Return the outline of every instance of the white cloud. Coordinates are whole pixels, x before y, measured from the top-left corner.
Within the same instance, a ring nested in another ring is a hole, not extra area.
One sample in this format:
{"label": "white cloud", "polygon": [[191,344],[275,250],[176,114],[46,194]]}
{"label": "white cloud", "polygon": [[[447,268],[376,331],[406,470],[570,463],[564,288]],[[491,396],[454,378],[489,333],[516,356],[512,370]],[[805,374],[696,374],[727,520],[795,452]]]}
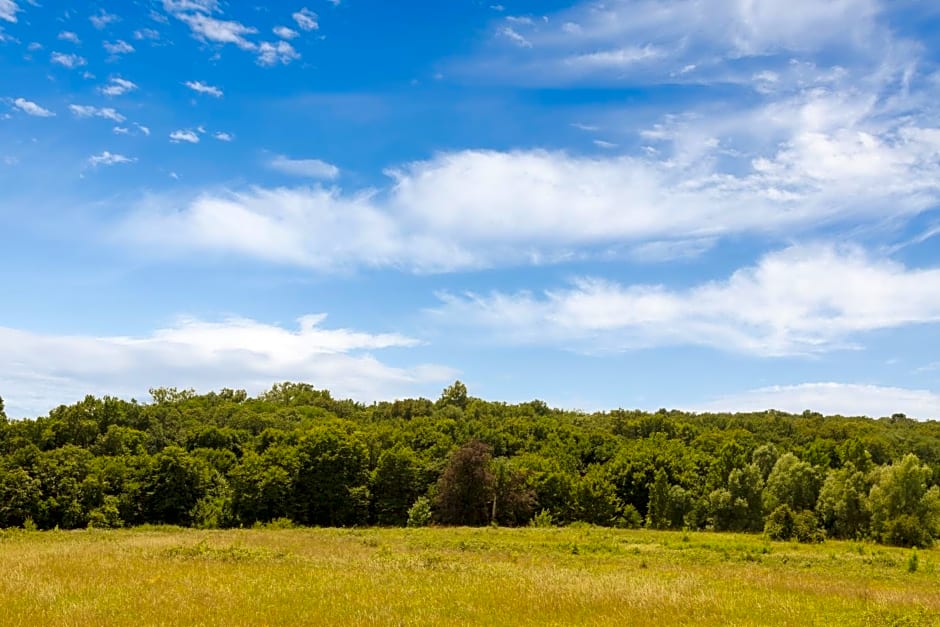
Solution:
{"label": "white cloud", "polygon": [[293,19],[297,23],[298,27],[305,31],[317,30],[319,27],[317,14],[305,7],[292,14]]}
{"label": "white cloud", "polygon": [[55,115],[51,110],[46,109],[34,102],[21,98],[16,98],[13,102],[14,107],[31,116],[40,117],[51,117]]}
{"label": "white cloud", "polygon": [[219,98],[223,96],[223,91],[218,87],[210,85],[201,81],[188,81],[183,84],[195,92]]}
{"label": "white cloud", "polygon": [[160,37],[160,33],[153,29],[147,28],[135,30],[133,34],[136,40],[158,40]]}
{"label": "white cloud", "polygon": [[113,132],[114,134],[123,135],[129,135],[130,133],[130,129],[126,127],[115,126],[114,128],[113,126]]}
{"label": "white cloud", "polygon": [[219,131],[221,132],[217,132],[212,136],[217,140],[226,142],[230,142],[234,140],[234,136],[231,133]]}
{"label": "white cloud", "polygon": [[101,30],[105,28],[110,24],[119,21],[120,17],[114,14],[111,14],[102,9],[98,14],[90,16],[89,19],[95,28]]}
{"label": "white cloud", "polygon": [[81,40],[76,33],[69,31],[64,31],[59,33],[57,38],[60,40],[67,41],[71,42],[75,44],[81,44]]}
{"label": "white cloud", "polygon": [[176,13],[192,11],[206,13],[211,13],[219,11],[218,0],[163,0],[163,6],[166,11],[170,13]]}
{"label": "white cloud", "polygon": [[499,29],[499,34],[521,47],[526,48],[531,48],[532,44],[529,40],[519,33],[513,28],[509,26],[506,26]]}
{"label": "white cloud", "polygon": [[611,0],[607,2],[584,0],[540,20],[512,16],[494,21],[491,46],[469,62],[468,69],[492,80],[502,78],[552,84],[583,80],[621,81],[627,77],[654,82],[672,81],[693,69],[721,79],[723,67],[747,66],[747,59],[788,53],[792,55],[811,54],[823,49],[851,52],[872,60],[883,55],[877,51],[891,37],[886,28],[880,28],[876,20],[882,9],[878,0],[833,0],[825,3],[814,0],[752,0]]}
{"label": "white cloud", "polygon": [[257,46],[244,36],[258,33],[257,29],[245,25],[235,21],[220,20],[201,13],[190,14],[182,13],[175,13],[176,17],[188,25],[196,37],[202,40],[225,44],[233,44],[244,50],[253,51]]}
{"label": "white cloud", "polygon": [[106,86],[99,88],[99,91],[103,94],[109,96],[119,96],[135,90],[137,89],[137,85],[131,81],[118,77],[112,77]]}
{"label": "white cloud", "polygon": [[739,411],[743,412],[775,409],[792,413],[799,413],[809,410],[829,415],[884,417],[900,412],[911,418],[940,420],[940,394],[927,390],[912,389],[864,384],[822,382],[760,388],[742,393],[725,396],[692,408],[696,411]]}
{"label": "white cloud", "polygon": [[96,167],[100,165],[108,166],[131,163],[136,160],[120,154],[112,153],[106,150],[99,154],[89,157],[88,162],[91,167]]}
{"label": "white cloud", "polygon": [[272,32],[279,37],[286,40],[290,40],[295,38],[299,36],[298,32],[292,29],[285,26],[278,26],[274,28],[273,27]]}
{"label": "white cloud", "polygon": [[50,57],[51,62],[67,68],[72,69],[86,65],[87,61],[81,56],[74,54],[68,54],[57,52],[53,52]]}
{"label": "white cloud", "polygon": [[118,123],[122,122],[127,118],[111,107],[100,108],[92,106],[80,105],[69,105],[70,111],[77,117],[81,118],[98,117],[111,120]]}
{"label": "white cloud", "polygon": [[135,50],[130,44],[122,40],[118,40],[115,42],[104,41],[103,46],[108,53],[112,55],[132,54]]}
{"label": "white cloud", "polygon": [[134,123],[137,128],[143,135],[148,136],[151,134],[149,127],[140,124],[135,122],[136,123]]}
{"label": "white cloud", "polygon": [[4,20],[15,24],[17,21],[16,13],[22,10],[13,0],[0,0],[0,20]]}
{"label": "white cloud", "polygon": [[285,65],[300,58],[300,56],[289,42],[281,40],[275,43],[263,42],[258,46],[258,64],[265,66],[271,66],[280,63]]}
{"label": "white cloud", "polygon": [[272,168],[289,175],[319,179],[334,179],[339,176],[340,171],[338,167],[334,165],[318,159],[291,159],[287,157],[278,155],[271,160],[268,165]]}
{"label": "white cloud", "polygon": [[821,245],[795,246],[765,255],[756,265],[735,271],[729,278],[680,289],[653,284],[626,285],[595,278],[577,279],[570,287],[548,290],[543,293],[441,294],[443,305],[434,312],[442,321],[481,329],[505,341],[553,344],[586,351],[618,351],[667,345],[696,345],[767,356],[806,354],[853,347],[854,338],[867,332],[916,324],[940,323],[940,268],[910,269],[888,259],[875,259],[857,247]]}
{"label": "white cloud", "polygon": [[171,142],[176,143],[184,142],[189,143],[199,143],[199,136],[194,132],[190,130],[181,130],[172,131],[169,135]]}
{"label": "white cloud", "polygon": [[409,394],[422,385],[450,381],[455,374],[452,369],[437,365],[393,366],[380,361],[370,353],[387,348],[415,346],[414,339],[394,333],[375,334],[341,328],[323,328],[323,315],[302,316],[296,330],[242,318],[230,318],[216,323],[184,318],[171,326],[140,337],[103,337],[47,335],[0,327],[0,341],[5,357],[0,363],[0,380],[9,416],[38,415],[59,404],[74,402],[88,394],[144,398],[151,387],[195,388],[203,392],[224,387],[244,388],[254,395],[281,380],[305,381],[330,390],[338,397],[351,397],[364,402]]}

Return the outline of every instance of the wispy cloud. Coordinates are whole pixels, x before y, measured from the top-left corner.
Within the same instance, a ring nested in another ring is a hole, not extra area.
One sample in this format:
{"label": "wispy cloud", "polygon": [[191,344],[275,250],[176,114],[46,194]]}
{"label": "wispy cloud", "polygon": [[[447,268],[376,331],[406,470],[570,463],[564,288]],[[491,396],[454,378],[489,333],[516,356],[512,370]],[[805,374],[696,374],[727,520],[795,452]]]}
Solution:
{"label": "wispy cloud", "polygon": [[87,63],[86,59],[76,54],[69,54],[57,52],[53,52],[50,58],[51,62],[70,69],[85,66]]}
{"label": "wispy cloud", "polygon": [[183,142],[188,143],[199,143],[200,140],[198,134],[191,130],[181,130],[172,131],[169,136],[172,143],[178,143]]}
{"label": "wispy cloud", "polygon": [[680,0],[614,0],[602,3],[586,0],[540,19],[508,15],[493,22],[491,45],[469,64],[481,76],[546,83],[586,81],[622,81],[628,77],[643,82],[673,82],[692,69],[721,77],[723,67],[748,65],[746,60],[761,56],[769,63],[778,63],[771,56],[778,54],[808,54],[824,49],[859,52],[871,59],[882,55],[866,52],[872,46],[880,47],[890,35],[878,26],[875,19],[882,9],[877,0],[840,0],[832,2],[767,0],[756,2]]}
{"label": "wispy cloud", "polygon": [[318,159],[293,159],[279,155],[270,160],[268,165],[272,168],[288,175],[318,179],[334,179],[339,176],[340,172],[339,168],[334,165]]}
{"label": "wispy cloud", "polygon": [[230,318],[215,322],[187,318],[143,336],[117,337],[47,335],[0,327],[0,341],[6,358],[0,361],[0,377],[9,416],[39,415],[60,403],[71,403],[89,393],[146,398],[148,388],[165,386],[209,390],[235,386],[257,394],[279,381],[313,381],[341,397],[351,397],[364,402],[407,394],[430,382],[436,385],[453,378],[455,371],[444,366],[425,364],[402,367],[388,365],[370,354],[387,348],[408,348],[418,343],[415,339],[395,333],[367,333],[351,329],[325,327],[323,315],[302,316],[294,329],[243,318]]}
{"label": "wispy cloud", "polygon": [[160,33],[153,29],[147,28],[139,29],[134,31],[133,35],[136,40],[156,40],[160,39]]}
{"label": "wispy cloud", "polygon": [[201,81],[188,81],[183,84],[195,92],[212,96],[220,99],[223,95],[223,92],[221,88],[207,84]]}
{"label": "wispy cloud", "polygon": [[103,94],[109,96],[118,96],[123,95],[138,88],[136,84],[131,81],[118,77],[112,77],[106,86],[99,88],[99,91]]}
{"label": "wispy cloud", "polygon": [[319,28],[318,17],[316,13],[304,7],[291,15],[298,26],[298,27],[305,31],[317,30]]}
{"label": "wispy cloud", "polygon": [[124,155],[110,152],[106,150],[99,154],[89,157],[88,163],[91,167],[108,166],[131,163],[136,160]]}
{"label": "wispy cloud", "polygon": [[15,99],[13,102],[13,106],[23,112],[31,116],[38,117],[52,117],[56,113],[44,108],[36,103],[20,97]]}
{"label": "wispy cloud", "polygon": [[111,120],[118,123],[122,122],[127,118],[111,107],[100,108],[92,106],[71,104],[69,107],[70,111],[77,117],[81,118],[98,117]]}

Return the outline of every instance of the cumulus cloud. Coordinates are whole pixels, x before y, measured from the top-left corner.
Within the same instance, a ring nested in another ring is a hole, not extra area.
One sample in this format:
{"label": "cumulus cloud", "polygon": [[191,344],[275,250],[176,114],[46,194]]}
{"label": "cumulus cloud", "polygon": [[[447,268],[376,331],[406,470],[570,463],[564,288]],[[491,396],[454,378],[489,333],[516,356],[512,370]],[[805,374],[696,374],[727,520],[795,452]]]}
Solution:
{"label": "cumulus cloud", "polygon": [[92,167],[96,167],[100,165],[108,166],[131,163],[135,160],[124,155],[110,152],[106,150],[99,154],[89,157],[88,164]]}
{"label": "cumulus cloud", "polygon": [[263,42],[258,46],[258,64],[264,66],[272,66],[278,64],[288,65],[291,61],[300,59],[300,56],[289,42],[281,40],[275,43]]}
{"label": "cumulus cloud", "polygon": [[696,411],[760,411],[772,409],[794,413],[810,410],[829,415],[884,417],[900,412],[911,418],[940,420],[940,394],[927,390],[860,384],[821,382],[766,387],[721,397],[691,408]]}
{"label": "cumulus cloud", "polygon": [[136,84],[131,81],[118,77],[112,77],[106,86],[99,88],[99,91],[103,94],[109,96],[118,96],[123,95],[138,88]]}
{"label": "cumulus cloud", "polygon": [[114,14],[111,14],[104,10],[100,10],[97,14],[88,17],[94,27],[99,30],[103,30],[109,25],[120,20],[120,17]]}
{"label": "cumulus cloud", "polygon": [[386,348],[414,347],[418,341],[396,333],[370,333],[342,328],[325,328],[323,314],[301,317],[295,329],[238,317],[215,322],[187,318],[146,335],[101,337],[53,335],[0,327],[0,341],[6,357],[0,361],[0,380],[9,416],[34,416],[48,411],[57,404],[74,402],[88,393],[144,398],[151,387],[195,388],[204,391],[226,387],[243,388],[254,394],[269,388],[274,381],[306,381],[342,397],[351,397],[364,402],[409,394],[424,384],[446,382],[456,374],[449,368],[437,365],[391,366],[371,354]]}
{"label": "cumulus cloud", "polygon": [[172,143],[178,143],[183,142],[190,143],[199,143],[200,140],[198,135],[194,131],[181,129],[171,132],[169,136]]}
{"label": "cumulus cloud", "polygon": [[175,13],[176,17],[188,25],[196,38],[206,41],[224,44],[233,44],[242,49],[252,51],[256,49],[256,45],[245,37],[257,33],[257,29],[234,21],[216,19],[208,15],[200,13],[189,14],[185,13]]}
{"label": "cumulus cloud", "polygon": [[319,27],[317,14],[305,7],[292,14],[293,19],[297,23],[298,27],[305,31],[317,30]]}
{"label": "cumulus cloud", "polygon": [[111,42],[107,41],[103,42],[103,46],[108,53],[115,56],[132,53],[136,50],[130,44],[122,40],[118,40],[115,42]]}
{"label": "cumulus cloud", "polygon": [[75,44],[80,44],[81,40],[76,33],[69,31],[64,31],[59,33],[57,37],[59,40],[68,41]]}
{"label": "cumulus cloud", "polygon": [[14,0],[0,0],[0,19],[8,22],[15,23],[17,22],[16,12],[22,11]]}
{"label": "cumulus cloud", "polygon": [[13,106],[23,112],[31,116],[38,117],[52,117],[56,113],[44,108],[36,103],[20,97],[15,99],[13,102]]}
{"label": "cumulus cloud", "polygon": [[195,92],[212,96],[220,99],[223,95],[223,91],[218,87],[210,85],[201,81],[188,81],[183,84]]}
{"label": "cumulus cloud", "polygon": [[53,52],[50,58],[51,62],[67,68],[72,69],[86,65],[86,59],[76,54],[69,54],[57,52]]}
{"label": "cumulus cloud", "polygon": [[338,167],[334,165],[318,159],[291,159],[285,156],[277,155],[267,164],[272,168],[288,175],[318,179],[334,179],[339,176],[340,171]]}
{"label": "cumulus cloud", "polygon": [[295,38],[299,36],[298,32],[288,27],[284,26],[278,26],[274,28],[273,27],[272,32],[279,37],[286,40],[290,40]]}
{"label": "cumulus cloud", "polygon": [[214,133],[213,137],[220,141],[226,142],[230,142],[234,140],[234,135],[227,132],[220,131],[215,133]]}
{"label": "cumulus cloud", "polygon": [[528,344],[552,344],[585,351],[619,351],[668,345],[695,345],[766,356],[808,354],[854,347],[856,338],[867,332],[916,324],[940,323],[940,268],[911,269],[891,260],[871,256],[859,247],[820,245],[795,246],[765,255],[755,265],[738,270],[725,280],[713,281],[678,290],[657,284],[623,284],[598,278],[582,278],[565,287],[548,290],[542,293],[441,294],[442,306],[432,312],[444,323],[468,325],[505,340]]}
{"label": "cumulus cloud", "polygon": [[83,118],[98,117],[111,120],[118,123],[123,122],[126,118],[113,108],[107,107],[101,108],[85,105],[77,105],[73,104],[68,106],[70,110],[76,117]]}

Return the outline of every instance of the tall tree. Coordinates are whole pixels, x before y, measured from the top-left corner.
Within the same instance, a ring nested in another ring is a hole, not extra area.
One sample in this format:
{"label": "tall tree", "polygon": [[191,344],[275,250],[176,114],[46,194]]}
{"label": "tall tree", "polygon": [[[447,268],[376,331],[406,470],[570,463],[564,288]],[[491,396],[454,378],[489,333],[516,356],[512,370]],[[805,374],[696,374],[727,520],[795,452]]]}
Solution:
{"label": "tall tree", "polygon": [[453,453],[450,457],[437,485],[437,492],[435,500],[435,512],[439,521],[446,524],[477,526],[486,524],[490,521],[492,500],[494,496],[495,479],[490,467],[492,455],[489,446],[477,440],[471,440]]}

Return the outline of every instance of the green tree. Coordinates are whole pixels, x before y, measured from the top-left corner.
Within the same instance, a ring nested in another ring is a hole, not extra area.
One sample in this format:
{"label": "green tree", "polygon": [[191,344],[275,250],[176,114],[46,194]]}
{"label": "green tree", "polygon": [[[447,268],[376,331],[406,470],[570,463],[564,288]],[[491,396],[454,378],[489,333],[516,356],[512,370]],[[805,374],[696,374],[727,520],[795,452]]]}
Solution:
{"label": "green tree", "polygon": [[869,483],[864,472],[856,469],[852,462],[846,462],[842,468],[829,471],[821,489],[816,508],[820,520],[828,535],[836,538],[851,539],[863,537],[868,533],[871,514],[868,502]]}
{"label": "green tree", "polygon": [[372,474],[371,491],[374,501],[374,509],[377,522],[382,525],[404,526],[408,519],[408,512],[422,491],[420,478],[421,468],[417,457],[411,449],[401,444],[393,448],[383,451]]}
{"label": "green tree", "polygon": [[437,402],[438,406],[454,406],[458,407],[462,410],[466,409],[469,400],[467,386],[458,380],[451,385],[444,389],[440,398]]}
{"label": "green tree", "polygon": [[38,514],[41,491],[40,482],[29,475],[24,469],[16,467],[8,469],[0,466],[0,527],[18,527],[23,525],[27,519],[35,519]]}
{"label": "green tree", "polygon": [[670,488],[666,471],[661,467],[656,473],[653,483],[650,487],[649,500],[647,511],[646,525],[651,528],[658,529],[666,529],[671,527],[670,504]]}
{"label": "green tree", "polygon": [[577,520],[599,525],[609,526],[614,525],[624,509],[623,504],[618,497],[616,487],[610,480],[601,466],[593,464],[576,485]]}
{"label": "green tree", "polygon": [[928,488],[932,473],[930,468],[921,462],[915,454],[908,454],[899,462],[879,469],[869,497],[872,515],[872,531],[877,539],[886,543],[904,546],[929,546],[940,534],[940,489],[935,485]]}
{"label": "green tree", "polygon": [[793,511],[812,510],[816,503],[820,486],[819,476],[814,468],[808,463],[800,460],[791,453],[785,453],[777,461],[768,477],[764,491],[764,505],[766,511],[771,512],[781,505],[787,505]]}
{"label": "green tree", "polygon": [[302,524],[321,526],[346,526],[366,523],[368,514],[368,449],[358,437],[345,433],[336,427],[324,427],[311,430],[298,443],[299,465],[294,488],[295,521]]}

